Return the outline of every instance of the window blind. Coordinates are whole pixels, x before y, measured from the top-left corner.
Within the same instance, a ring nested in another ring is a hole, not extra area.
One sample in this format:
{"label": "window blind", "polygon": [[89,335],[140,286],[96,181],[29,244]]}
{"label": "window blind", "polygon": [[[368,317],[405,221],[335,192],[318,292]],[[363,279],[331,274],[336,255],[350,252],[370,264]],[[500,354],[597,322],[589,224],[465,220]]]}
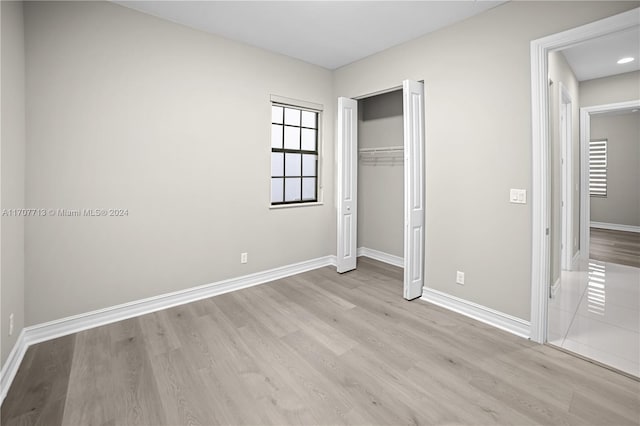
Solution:
{"label": "window blind", "polygon": [[596,140],[590,141],[589,148],[589,190],[591,196],[606,197],[607,195],[607,139],[603,140]]}

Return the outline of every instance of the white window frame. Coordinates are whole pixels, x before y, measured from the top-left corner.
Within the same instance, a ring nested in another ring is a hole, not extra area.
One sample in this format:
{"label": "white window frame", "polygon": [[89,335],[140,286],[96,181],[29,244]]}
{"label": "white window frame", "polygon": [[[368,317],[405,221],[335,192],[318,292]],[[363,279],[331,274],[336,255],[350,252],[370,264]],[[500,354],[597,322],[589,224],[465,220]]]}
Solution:
{"label": "white window frame", "polygon": [[316,201],[310,202],[297,202],[282,204],[271,204],[271,173],[269,173],[269,182],[268,201],[270,209],[281,209],[307,207],[323,205],[323,159],[324,155],[323,132],[323,105],[311,102],[275,95],[271,95],[268,106],[269,110],[269,129],[267,134],[269,135],[269,164],[271,164],[271,109],[274,105],[294,108],[317,113],[317,156],[318,154],[316,176],[317,181],[316,196]]}

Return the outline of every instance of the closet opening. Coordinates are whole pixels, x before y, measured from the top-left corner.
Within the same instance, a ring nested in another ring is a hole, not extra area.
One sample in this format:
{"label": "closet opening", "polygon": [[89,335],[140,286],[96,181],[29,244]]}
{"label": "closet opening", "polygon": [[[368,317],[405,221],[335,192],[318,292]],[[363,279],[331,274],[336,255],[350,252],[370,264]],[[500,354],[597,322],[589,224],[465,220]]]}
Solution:
{"label": "closet opening", "polygon": [[357,255],[363,255],[403,268],[403,297],[409,301],[421,297],[424,284],[425,240],[425,143],[424,83],[405,79],[401,89],[394,89],[353,99],[344,97],[338,98],[337,136],[337,177],[336,181],[337,203],[337,272],[344,273],[357,268]]}
{"label": "closet opening", "polygon": [[403,230],[404,212],[404,148],[403,97],[402,88],[387,93],[376,95],[358,100],[358,128],[357,225],[357,254],[382,261],[400,267],[404,267],[404,234]]}

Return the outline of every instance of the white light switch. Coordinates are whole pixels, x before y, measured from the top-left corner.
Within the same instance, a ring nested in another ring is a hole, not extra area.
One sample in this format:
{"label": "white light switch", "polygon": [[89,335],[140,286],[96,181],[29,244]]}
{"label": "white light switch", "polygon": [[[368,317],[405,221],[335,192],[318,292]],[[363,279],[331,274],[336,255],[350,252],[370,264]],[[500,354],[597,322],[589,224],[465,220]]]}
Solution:
{"label": "white light switch", "polygon": [[522,204],[526,204],[526,190],[524,189],[510,189],[510,202],[513,203]]}

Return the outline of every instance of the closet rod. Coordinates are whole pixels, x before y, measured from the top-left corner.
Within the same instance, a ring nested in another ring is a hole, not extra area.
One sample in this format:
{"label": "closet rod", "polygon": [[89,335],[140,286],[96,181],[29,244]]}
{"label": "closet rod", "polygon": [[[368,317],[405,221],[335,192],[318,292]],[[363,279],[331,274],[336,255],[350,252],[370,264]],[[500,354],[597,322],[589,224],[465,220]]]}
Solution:
{"label": "closet rod", "polygon": [[368,148],[363,148],[359,149],[360,154],[361,153],[365,153],[374,154],[379,152],[380,153],[386,153],[403,152],[404,148],[403,146],[388,146],[390,147]]}

